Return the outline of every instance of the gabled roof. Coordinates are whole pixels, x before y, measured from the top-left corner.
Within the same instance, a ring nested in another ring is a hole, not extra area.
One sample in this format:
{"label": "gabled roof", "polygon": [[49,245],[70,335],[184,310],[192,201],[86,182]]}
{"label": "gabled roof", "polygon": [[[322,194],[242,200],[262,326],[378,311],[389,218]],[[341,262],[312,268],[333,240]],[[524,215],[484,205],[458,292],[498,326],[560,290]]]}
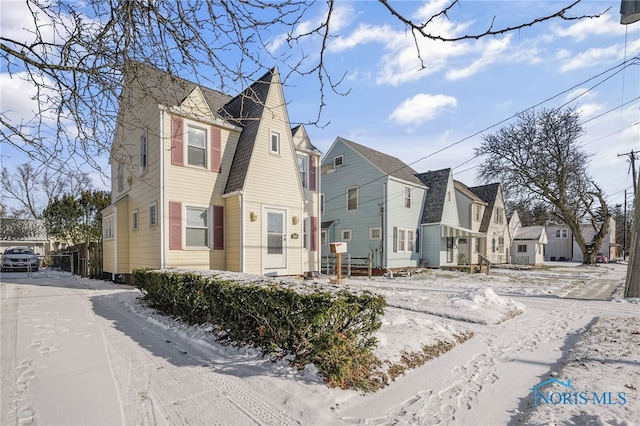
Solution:
{"label": "gabled roof", "polygon": [[455,180],[454,181],[454,186],[456,190],[460,192],[466,196],[474,202],[483,205],[487,205],[488,203],[487,202],[483,200],[474,193],[463,183],[459,181]]}
{"label": "gabled roof", "polygon": [[514,241],[518,240],[522,241],[527,240],[540,240],[540,239],[544,233],[546,235],[545,227],[540,225],[536,226],[532,226],[522,227],[518,228],[515,234]]}
{"label": "gabled roof", "polygon": [[423,184],[416,176],[417,172],[409,166],[397,158],[388,155],[367,147],[340,137],[336,138],[341,141],[346,145],[350,147],[370,162],[385,174],[407,182],[419,185]]}
{"label": "gabled roof", "polygon": [[[304,126],[303,125],[299,125],[294,127],[291,129],[292,136],[295,141],[295,138],[299,133],[302,138],[306,139],[306,144],[307,146],[302,150],[309,150],[314,152],[320,154],[320,150],[313,145],[310,141],[306,132],[306,130]],[[300,149],[302,147],[297,146],[296,149]]]}
{"label": "gabled roof", "polygon": [[230,193],[243,188],[261,121],[274,74],[278,71],[274,68],[269,71],[241,93],[221,108],[219,112],[225,119],[243,127],[241,132],[225,189],[225,193]]}
{"label": "gabled roof", "polygon": [[449,178],[451,172],[451,168],[449,168],[417,174],[417,178],[429,188],[426,195],[422,219],[422,223],[434,223],[441,222]]}
{"label": "gabled roof", "polygon": [[221,118],[217,112],[224,105],[232,99],[232,97],[223,93],[184,79],[146,64],[131,61],[129,64],[131,76],[127,84],[135,83],[140,85],[142,90],[146,92],[156,100],[158,104],[166,106],[176,106],[181,104],[196,87],[200,89],[212,113]]}
{"label": "gabled roof", "polygon": [[499,182],[490,184],[479,186],[469,188],[469,190],[475,194],[484,201],[489,204],[487,209],[486,207],[483,217],[480,228],[480,232],[487,232],[493,213],[495,203],[500,187]]}

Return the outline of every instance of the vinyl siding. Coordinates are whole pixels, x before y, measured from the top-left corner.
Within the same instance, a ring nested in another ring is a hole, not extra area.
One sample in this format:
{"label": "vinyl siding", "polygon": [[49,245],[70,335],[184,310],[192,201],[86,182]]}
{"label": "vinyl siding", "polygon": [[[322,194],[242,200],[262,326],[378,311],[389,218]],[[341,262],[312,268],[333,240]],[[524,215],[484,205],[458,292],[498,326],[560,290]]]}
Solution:
{"label": "vinyl siding", "polygon": [[[225,251],[224,249],[226,269],[230,271],[241,272],[242,268],[241,257],[242,243],[241,239],[242,233],[241,229],[242,223],[241,196],[235,196],[224,199],[226,203],[225,212]],[[244,222],[249,222],[249,217],[244,217]]]}
{"label": "vinyl siding", "polygon": [[[386,266],[392,268],[413,267],[417,266],[420,258],[420,248],[416,245],[413,252],[396,252],[393,247],[394,236],[393,231],[394,227],[413,231],[419,233],[419,226],[422,215],[426,191],[422,188],[399,181],[390,178],[387,185],[388,189],[386,207],[387,205],[386,215],[388,225],[385,230],[389,247],[385,251],[387,258]],[[405,190],[407,187],[411,188],[411,208],[405,208]],[[414,236],[414,243],[417,242]]]}
{"label": "vinyl siding", "polygon": [[[235,152],[239,134],[233,130],[212,126],[220,130],[221,144],[221,164],[220,173],[211,172],[211,122],[207,121],[212,115],[207,112],[208,108],[198,88],[187,98],[180,109],[181,116],[184,120],[184,129],[189,124],[207,128],[208,143],[207,150],[207,168],[200,168],[187,165],[182,166],[172,165],[170,152],[172,148],[171,127],[171,117],[176,117],[175,113],[170,112],[164,115],[165,139],[165,194],[164,211],[168,212],[168,202],[182,202],[183,212],[186,206],[210,207],[209,226],[213,230],[213,205],[225,206],[225,226],[227,225],[229,216],[226,210],[226,201],[221,197]],[[210,232],[210,249],[197,249],[167,250],[166,261],[167,267],[192,267],[200,269],[227,269],[225,252],[227,245],[231,243],[230,239],[225,234],[225,250],[213,250],[213,232]],[[165,235],[169,237],[168,214],[164,221]],[[185,224],[183,215],[183,230]],[[187,158],[185,154],[185,165]]]}
{"label": "vinyl siding", "polygon": [[[287,256],[286,267],[277,274],[297,275],[302,274],[302,238],[292,239],[290,234],[297,233],[301,237],[302,211],[303,202],[302,190],[297,167],[296,154],[292,140],[284,99],[278,85],[273,84],[269,93],[266,104],[265,113],[261,122],[246,178],[244,187],[246,215],[253,211],[258,214],[258,220],[254,222],[246,221],[246,233],[245,260],[246,272],[260,274],[264,273],[262,262],[264,251],[264,237],[266,230],[266,219],[265,208],[281,208],[287,211],[285,226]],[[280,154],[274,154],[270,152],[271,135],[273,131],[280,135]],[[299,220],[298,225],[292,225],[292,219],[295,215]]]}
{"label": "vinyl siding", "polygon": [[[380,247],[382,240],[369,240],[369,228],[382,227],[382,218],[380,214],[380,208],[383,203],[385,187],[387,180],[386,175],[359,154],[338,139],[324,157],[321,167],[321,190],[325,195],[325,213],[322,217],[322,221],[334,221],[334,233],[329,235],[329,242],[342,241],[342,230],[351,229],[352,240],[347,242],[347,252],[353,257],[365,257]],[[354,211],[347,211],[346,191],[352,187],[358,187],[358,208]],[[343,164],[333,169],[334,157],[343,155]],[[321,251],[323,256],[329,255],[329,246],[324,246]]]}
{"label": "vinyl siding", "polygon": [[[444,264],[442,257],[442,251],[441,246],[444,239],[441,237],[440,226],[439,224],[434,224],[430,225],[422,225],[421,247],[423,259],[426,259],[427,263],[427,267],[437,268]],[[446,241],[445,243],[445,252],[446,250]]]}
{"label": "vinyl siding", "polygon": [[[501,191],[500,190],[496,197],[490,221],[488,226],[485,251],[489,260],[494,263],[507,263],[510,261],[509,256],[510,247],[509,224],[506,217],[506,211]],[[495,217],[497,208],[502,208],[502,223],[495,223]],[[499,237],[504,239],[504,244],[501,251],[498,242]],[[492,247],[494,237],[496,240],[496,251],[494,252]]]}
{"label": "vinyl siding", "polygon": [[115,233],[117,248],[118,259],[117,260],[117,273],[130,273],[131,271],[129,267],[129,256],[130,252],[129,247],[129,218],[128,199],[124,198],[123,200],[119,201],[115,209],[114,221]]}
{"label": "vinyl siding", "polygon": [[[114,269],[115,253],[114,254],[115,238],[109,239],[102,239],[103,253],[103,271],[106,273],[115,273]],[[110,206],[102,212],[102,218],[106,217],[111,214],[115,221],[114,206]]]}

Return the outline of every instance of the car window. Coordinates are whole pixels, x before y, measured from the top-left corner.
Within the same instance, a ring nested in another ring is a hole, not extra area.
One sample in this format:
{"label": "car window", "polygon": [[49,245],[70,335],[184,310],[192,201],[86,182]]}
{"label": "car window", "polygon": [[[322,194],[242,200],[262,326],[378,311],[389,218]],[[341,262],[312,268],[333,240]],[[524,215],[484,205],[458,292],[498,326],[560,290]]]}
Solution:
{"label": "car window", "polygon": [[29,249],[10,249],[5,251],[5,254],[33,254],[33,251]]}

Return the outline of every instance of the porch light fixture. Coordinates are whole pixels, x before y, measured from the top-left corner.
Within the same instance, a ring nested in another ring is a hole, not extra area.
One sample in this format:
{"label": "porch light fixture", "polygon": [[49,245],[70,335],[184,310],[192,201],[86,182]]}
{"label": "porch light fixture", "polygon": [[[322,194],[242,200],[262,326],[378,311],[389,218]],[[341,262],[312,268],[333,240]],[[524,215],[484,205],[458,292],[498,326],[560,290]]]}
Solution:
{"label": "porch light fixture", "polygon": [[250,221],[255,222],[257,219],[257,214],[255,212],[251,211],[250,214]]}

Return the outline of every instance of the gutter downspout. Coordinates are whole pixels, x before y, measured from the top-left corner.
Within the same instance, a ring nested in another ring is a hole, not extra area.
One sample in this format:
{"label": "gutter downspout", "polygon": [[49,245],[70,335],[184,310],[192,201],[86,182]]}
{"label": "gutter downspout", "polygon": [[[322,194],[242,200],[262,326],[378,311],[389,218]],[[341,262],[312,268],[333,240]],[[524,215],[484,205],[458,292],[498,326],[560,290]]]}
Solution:
{"label": "gutter downspout", "polygon": [[381,268],[388,268],[388,258],[387,241],[388,243],[387,226],[388,222],[387,221],[387,182],[383,182],[383,196],[381,216],[382,226],[382,234],[381,249],[382,263]]}
{"label": "gutter downspout", "polygon": [[157,213],[161,222],[160,231],[160,269],[166,269],[166,247],[167,245],[165,240],[166,236],[165,227],[166,227],[165,208],[166,188],[165,183],[165,133],[164,129],[165,113],[166,109],[164,105],[159,105],[160,113],[160,194],[160,199],[158,205],[159,210]]}
{"label": "gutter downspout", "polygon": [[118,268],[118,231],[117,233],[118,225],[118,207],[114,205],[114,210],[112,222],[112,227],[114,246],[113,250],[114,252],[114,261],[112,277],[113,282],[117,282]]}

